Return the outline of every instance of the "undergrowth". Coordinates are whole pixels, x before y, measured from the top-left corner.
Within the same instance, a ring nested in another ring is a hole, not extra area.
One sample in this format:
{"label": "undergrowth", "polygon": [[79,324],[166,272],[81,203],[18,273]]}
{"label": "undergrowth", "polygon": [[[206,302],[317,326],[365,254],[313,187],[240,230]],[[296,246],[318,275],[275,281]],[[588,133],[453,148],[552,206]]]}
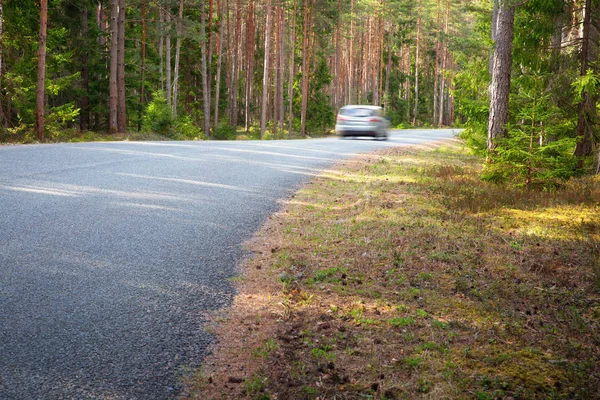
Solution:
{"label": "undergrowth", "polygon": [[[252,295],[266,298],[249,312],[261,315],[261,322],[243,330],[244,322],[231,318],[222,326],[241,343],[260,333],[267,338],[245,352],[238,347],[235,355],[216,363],[209,381],[204,378],[204,389],[191,393],[198,398],[347,399],[453,398],[494,399],[600,398],[600,185],[597,177],[572,180],[554,191],[524,191],[479,180],[481,159],[467,154],[460,146],[429,151],[392,149],[346,164],[342,169],[325,173],[296,195],[273,224],[277,227],[263,233],[267,241],[281,243],[247,266],[262,289]],[[237,385],[230,377],[238,373],[221,364],[233,364],[235,357],[244,377]],[[266,293],[269,280],[280,290]],[[260,375],[260,391],[253,386]],[[242,293],[249,280],[243,280],[240,289]]]}

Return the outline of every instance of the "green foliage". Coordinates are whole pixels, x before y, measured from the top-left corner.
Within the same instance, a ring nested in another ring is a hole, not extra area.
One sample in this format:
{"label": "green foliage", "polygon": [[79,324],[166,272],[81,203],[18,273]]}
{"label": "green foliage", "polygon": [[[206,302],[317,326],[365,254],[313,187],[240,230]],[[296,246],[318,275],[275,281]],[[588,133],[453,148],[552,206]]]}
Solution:
{"label": "green foliage", "polygon": [[481,177],[485,180],[502,183],[509,183],[518,187],[551,189],[560,186],[562,182],[576,174],[577,161],[573,154],[573,150],[576,142],[574,138],[566,136],[561,131],[561,112],[553,105],[549,94],[544,93],[545,78],[542,74],[531,76],[522,76],[517,79],[518,91],[514,96],[514,102],[518,105],[520,111],[516,114],[521,123],[509,126],[508,138],[499,141],[495,153],[490,155],[490,161]]}
{"label": "green foliage", "polygon": [[174,129],[175,125],[175,120],[173,117],[172,112],[167,102],[165,93],[161,91],[155,91],[152,96],[152,100],[146,108],[143,119],[143,127],[145,131],[157,133],[173,138],[175,135]]}
{"label": "green foliage", "polygon": [[236,140],[236,128],[228,123],[222,122],[215,128],[213,133],[212,138],[218,140]]}
{"label": "green foliage", "polygon": [[591,69],[587,70],[586,75],[580,76],[571,84],[574,91],[575,97],[575,102],[579,102],[583,100],[584,92],[592,96],[596,96],[600,91],[600,75],[595,74]]}

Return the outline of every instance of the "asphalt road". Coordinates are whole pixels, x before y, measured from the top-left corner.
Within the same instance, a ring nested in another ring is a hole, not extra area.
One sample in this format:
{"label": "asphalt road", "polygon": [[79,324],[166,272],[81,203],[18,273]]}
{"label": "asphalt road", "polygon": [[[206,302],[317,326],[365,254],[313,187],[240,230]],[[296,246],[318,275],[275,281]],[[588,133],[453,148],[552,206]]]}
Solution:
{"label": "asphalt road", "polygon": [[0,146],[0,400],[71,399],[169,399],[181,391],[178,378],[199,365],[212,338],[203,329],[204,313],[229,305],[234,293],[228,279],[236,274],[236,266],[244,255],[240,244],[252,235],[269,214],[277,210],[279,200],[290,195],[301,184],[338,160],[384,147],[424,143],[454,136],[451,130],[430,131],[396,131],[388,141],[324,139],[297,141],[241,142],[123,142],[14,146]]}

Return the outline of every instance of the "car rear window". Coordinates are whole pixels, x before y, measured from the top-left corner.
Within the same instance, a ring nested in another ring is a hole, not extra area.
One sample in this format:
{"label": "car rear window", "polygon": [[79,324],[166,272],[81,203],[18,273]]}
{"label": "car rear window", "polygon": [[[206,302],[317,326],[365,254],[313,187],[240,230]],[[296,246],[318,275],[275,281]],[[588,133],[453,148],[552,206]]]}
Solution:
{"label": "car rear window", "polygon": [[375,115],[375,114],[374,110],[366,108],[345,108],[347,109],[342,108],[340,111],[340,115],[342,115],[352,117],[366,117]]}

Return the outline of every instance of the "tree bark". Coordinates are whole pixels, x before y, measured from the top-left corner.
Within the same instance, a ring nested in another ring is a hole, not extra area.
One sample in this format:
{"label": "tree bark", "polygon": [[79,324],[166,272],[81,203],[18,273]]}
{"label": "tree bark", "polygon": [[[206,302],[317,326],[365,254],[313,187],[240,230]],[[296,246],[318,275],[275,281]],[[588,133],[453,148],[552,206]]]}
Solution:
{"label": "tree bark", "polygon": [[177,24],[177,30],[176,49],[174,70],[173,85],[173,90],[172,113],[175,118],[177,115],[177,109],[179,86],[178,88],[181,46],[183,30],[183,12],[184,4],[183,0],[180,0],[178,17]]}
{"label": "tree bark", "polygon": [[166,93],[165,82],[164,59],[165,35],[164,37],[165,21],[164,9],[159,5],[159,33],[160,31],[159,38],[158,48],[159,60],[159,67],[160,87],[162,91]]}
{"label": "tree bark", "polygon": [[294,90],[293,86],[296,72],[295,65],[295,59],[296,31],[297,19],[296,15],[297,11],[297,0],[293,0],[293,13],[291,30],[290,35],[290,55],[289,59],[290,67],[290,71],[288,89],[288,135],[291,137],[293,133],[293,100]]}
{"label": "tree bark", "polygon": [[250,0],[246,12],[246,44],[245,49],[247,65],[246,66],[245,99],[244,113],[245,119],[245,132],[249,131],[253,119],[252,110],[253,82],[255,66],[255,59],[254,54],[256,25],[255,14],[255,4],[254,0]]}
{"label": "tree bark", "polygon": [[417,29],[415,61],[415,85],[414,89],[415,93],[414,99],[413,122],[413,126],[416,126],[418,114],[419,98],[419,65],[421,30],[421,7],[422,5],[421,0],[419,0],[418,5],[417,25]]}
{"label": "tree bark", "polygon": [[125,77],[125,31],[126,11],[125,0],[119,0],[118,28],[117,75],[117,93],[118,97],[117,114],[118,133],[126,133],[127,118],[126,117],[126,100]]}
{"label": "tree bark", "polygon": [[512,57],[512,45],[514,30],[514,26],[515,6],[510,4],[510,0],[500,0],[498,7],[498,16],[494,56],[492,71],[492,80],[490,88],[490,109],[488,127],[488,136],[487,147],[488,151],[494,151],[497,145],[497,139],[506,136],[507,132],[505,127],[508,122],[509,112],[509,98],[511,79]]}
{"label": "tree bark", "polygon": [[80,56],[81,70],[80,68],[82,93],[79,101],[80,113],[80,122],[79,127],[80,131],[85,131],[89,129],[89,81],[88,54],[89,50],[88,41],[88,7],[83,6],[80,13],[81,29],[80,37],[81,39],[81,52]]}
{"label": "tree bark", "polygon": [[168,0],[166,11],[166,32],[165,43],[166,47],[165,56],[166,88],[166,92],[167,102],[170,107],[172,106],[172,80],[171,57],[172,53],[171,36],[171,4]]}
{"label": "tree bark", "polygon": [[6,118],[4,113],[3,100],[4,99],[3,92],[3,2],[4,1],[0,0],[0,128],[5,127],[6,125]]}
{"label": "tree bark", "polygon": [[263,140],[266,129],[267,108],[269,81],[269,73],[270,75],[269,66],[270,56],[271,34],[271,0],[267,0],[266,9],[266,19],[265,46],[263,78],[263,85],[261,107],[261,124],[260,139]]}
{"label": "tree bark", "polygon": [[226,11],[225,6],[225,0],[221,0],[221,16],[219,20],[218,48],[218,56],[216,76],[215,93],[214,118],[213,126],[218,128],[219,118],[220,89],[223,52],[223,46],[224,36],[223,38],[225,19],[224,21]]}
{"label": "tree bark", "polygon": [[40,26],[39,39],[38,62],[37,80],[36,103],[36,108],[35,112],[36,118],[36,124],[35,129],[37,137],[40,141],[44,139],[44,111],[45,89],[46,52],[47,27],[48,9],[48,0],[40,0]]}
{"label": "tree bark", "polygon": [[[596,111],[597,97],[587,91],[582,92],[582,99],[579,103],[578,108],[578,123],[576,131],[578,141],[574,153],[577,157],[581,158],[593,155],[595,141],[594,134],[594,127],[597,123],[597,115]],[[584,16],[583,21],[583,30],[580,73],[582,77],[586,75],[597,59],[597,50],[594,45],[597,39],[596,31],[592,23],[592,17],[593,11],[592,0],[585,0]],[[583,165],[582,159],[579,167]]]}
{"label": "tree bark", "polygon": [[[208,83],[207,58],[207,46],[206,35],[203,35],[201,42],[201,48],[202,56],[201,54],[202,81],[203,103],[203,130],[206,135],[210,135],[210,110],[209,97],[210,95]],[[201,29],[202,33],[206,34],[206,24],[205,5],[204,1],[201,1]]]}
{"label": "tree bark", "polygon": [[141,0],[141,22],[142,26],[141,49],[141,66],[140,75],[141,79],[140,90],[140,104],[138,116],[138,132],[140,132],[142,128],[143,111],[145,103],[145,80],[146,58],[147,27],[147,0]]}
{"label": "tree bark", "polygon": [[311,19],[312,12],[311,11],[313,0],[305,0],[304,5],[304,18],[303,39],[302,56],[303,54],[302,67],[302,88],[301,111],[301,135],[306,136],[306,118],[308,102],[309,74],[310,64],[309,62],[310,58],[309,36],[312,22]]}
{"label": "tree bark", "polygon": [[111,0],[111,11],[110,34],[110,56],[109,79],[109,133],[113,134],[118,132],[118,123],[117,119],[118,99],[117,81],[118,75],[117,63],[118,43],[118,26],[119,0]]}

